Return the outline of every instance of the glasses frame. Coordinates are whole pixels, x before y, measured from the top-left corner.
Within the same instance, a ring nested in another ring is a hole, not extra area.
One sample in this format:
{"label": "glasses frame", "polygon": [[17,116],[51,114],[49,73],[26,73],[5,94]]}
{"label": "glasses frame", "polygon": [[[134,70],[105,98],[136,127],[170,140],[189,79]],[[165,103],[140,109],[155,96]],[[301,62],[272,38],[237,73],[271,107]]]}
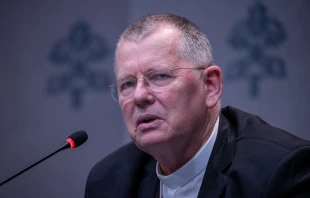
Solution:
{"label": "glasses frame", "polygon": [[[132,77],[130,77],[136,80],[137,83],[138,81],[143,79],[144,82],[147,86],[146,82],[148,82],[145,78],[144,76],[147,75],[147,74],[158,70],[165,69],[169,70],[171,72],[173,80],[174,80],[175,76],[173,72],[174,71],[183,69],[187,69],[202,70],[206,69],[208,67],[199,67],[195,68],[176,68],[172,69],[166,68],[155,69],[148,72],[144,74],[143,73],[143,78],[139,78],[139,79]],[[119,81],[123,79],[119,79],[115,81],[108,86],[110,88],[110,92],[112,96],[112,97],[115,101],[119,101],[114,95],[113,91],[114,87],[113,89],[113,84],[117,84],[118,80]],[[118,93],[118,90],[117,91]]]}

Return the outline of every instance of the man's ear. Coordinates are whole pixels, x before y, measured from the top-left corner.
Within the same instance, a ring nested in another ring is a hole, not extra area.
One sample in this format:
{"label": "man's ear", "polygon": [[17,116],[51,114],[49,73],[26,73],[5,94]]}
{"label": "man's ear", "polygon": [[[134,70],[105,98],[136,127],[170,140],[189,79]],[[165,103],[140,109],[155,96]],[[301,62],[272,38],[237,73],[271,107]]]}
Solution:
{"label": "man's ear", "polygon": [[214,65],[206,68],[203,73],[203,79],[205,84],[207,97],[206,98],[206,104],[208,108],[211,108],[215,106],[218,102],[219,101],[222,94],[223,84],[222,72],[220,68],[218,66]]}

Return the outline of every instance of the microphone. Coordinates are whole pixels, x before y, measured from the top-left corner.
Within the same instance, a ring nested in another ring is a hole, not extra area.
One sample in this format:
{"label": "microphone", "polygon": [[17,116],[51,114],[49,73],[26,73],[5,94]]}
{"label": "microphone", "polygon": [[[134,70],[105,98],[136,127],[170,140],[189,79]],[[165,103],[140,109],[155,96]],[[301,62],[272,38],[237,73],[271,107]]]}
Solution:
{"label": "microphone", "polygon": [[82,130],[75,132],[69,136],[63,144],[58,149],[41,159],[24,169],[0,183],[0,187],[1,186],[6,183],[18,176],[30,169],[38,164],[62,150],[69,148],[75,148],[85,143],[88,138],[88,136],[86,132]]}

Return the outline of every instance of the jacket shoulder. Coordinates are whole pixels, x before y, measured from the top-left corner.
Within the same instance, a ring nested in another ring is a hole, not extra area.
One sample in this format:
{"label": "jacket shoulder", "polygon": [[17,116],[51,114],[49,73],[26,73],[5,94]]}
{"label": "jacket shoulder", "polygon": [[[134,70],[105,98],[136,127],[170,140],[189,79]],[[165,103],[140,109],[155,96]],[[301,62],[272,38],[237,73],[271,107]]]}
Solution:
{"label": "jacket shoulder", "polygon": [[[300,193],[304,193],[308,192],[307,186],[309,187],[310,182],[309,167],[310,142],[297,137],[286,131],[270,125],[259,117],[242,111],[232,107],[227,107],[222,109],[220,123],[227,128],[229,132],[233,133],[235,137],[233,147],[233,161],[226,175],[231,179],[227,185],[227,193],[232,192],[239,194],[242,197],[252,197],[254,191],[257,197],[281,197],[287,193],[293,196],[293,189],[300,189]],[[247,188],[238,188],[235,186],[242,186]]]}
{"label": "jacket shoulder", "polygon": [[91,171],[91,172],[95,172],[97,174],[102,174],[107,171],[110,172],[110,173],[120,169],[125,163],[127,165],[125,166],[130,166],[131,162],[132,162],[145,155],[147,154],[145,153],[138,148],[136,146],[133,142],[131,142],[119,148],[105,157],[95,164]]}
{"label": "jacket shoulder", "polygon": [[288,151],[292,151],[300,147],[309,146],[310,142],[306,140],[300,138],[286,131],[276,127],[272,126],[258,116],[240,110],[236,108],[231,107],[227,107],[222,109],[222,113],[229,123],[230,127],[234,130],[235,134],[235,142],[247,141],[251,141],[258,143],[259,142],[263,144],[268,143],[276,147],[281,147]]}
{"label": "jacket shoulder", "polygon": [[137,180],[141,177],[140,175],[145,166],[151,158],[149,155],[139,149],[134,143],[130,142],[115,151],[104,158],[94,165],[89,174],[86,185],[85,194],[86,198],[94,197],[98,197],[98,195],[105,195],[102,197],[110,197],[110,195],[121,189],[125,190],[131,189],[127,186],[133,185],[130,183],[137,183],[136,179]]}

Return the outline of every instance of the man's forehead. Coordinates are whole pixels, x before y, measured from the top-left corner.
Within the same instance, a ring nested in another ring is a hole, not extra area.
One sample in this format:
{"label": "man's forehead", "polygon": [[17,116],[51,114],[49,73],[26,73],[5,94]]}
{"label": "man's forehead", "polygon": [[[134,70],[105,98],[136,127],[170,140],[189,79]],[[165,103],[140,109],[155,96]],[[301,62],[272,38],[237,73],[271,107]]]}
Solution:
{"label": "man's forehead", "polygon": [[167,27],[169,28],[161,28],[157,31],[151,34],[142,40],[138,41],[126,40],[127,39],[122,40],[120,44],[117,52],[115,58],[116,67],[119,67],[121,65],[122,68],[127,65],[137,64],[134,61],[149,62],[165,62],[165,59],[172,59],[176,58],[177,51],[178,47],[178,33],[173,28]]}
{"label": "man's forehead", "polygon": [[129,47],[133,47],[134,45],[139,46],[143,45],[147,47],[153,44],[160,45],[166,45],[170,43],[172,44],[173,43],[177,42],[177,41],[179,37],[179,31],[170,25],[161,25],[149,34],[142,38],[131,40],[133,39],[129,39],[123,38],[121,41],[119,48],[123,48],[129,46]]}

